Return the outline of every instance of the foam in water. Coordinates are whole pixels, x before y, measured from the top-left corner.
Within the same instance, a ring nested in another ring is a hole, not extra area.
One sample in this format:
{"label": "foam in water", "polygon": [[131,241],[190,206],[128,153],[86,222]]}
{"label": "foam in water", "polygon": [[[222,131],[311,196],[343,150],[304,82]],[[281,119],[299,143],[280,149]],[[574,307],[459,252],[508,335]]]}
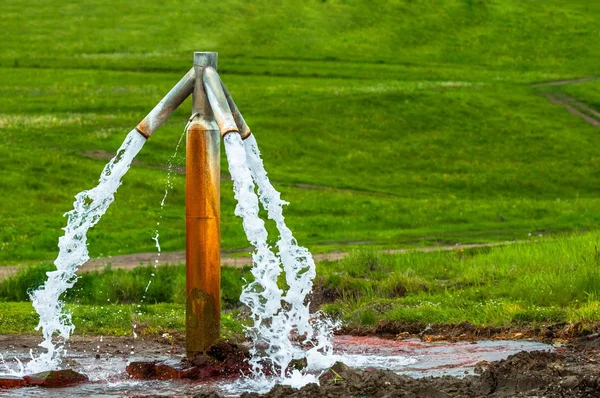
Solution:
{"label": "foam in water", "polygon": [[[310,314],[307,298],[312,289],[312,281],[315,275],[315,265],[309,250],[299,246],[285,223],[281,208],[288,203],[283,201],[268,179],[255,139],[251,135],[244,144],[238,134],[227,134],[224,139],[229,168],[234,184],[234,193],[237,203],[235,214],[242,217],[244,229],[249,241],[254,246],[252,275],[256,279],[244,287],[240,300],[250,308],[253,325],[247,328],[247,334],[253,341],[251,364],[255,381],[242,381],[252,384],[252,389],[259,390],[267,389],[276,381],[297,387],[317,381],[315,375],[288,369],[291,360],[307,358],[308,369],[319,370],[331,364],[333,322],[314,314]],[[267,210],[269,218],[275,221],[281,238],[277,241],[278,257],[267,244],[267,232],[263,222],[259,217],[259,200],[255,192],[256,185],[263,207]],[[284,270],[288,287],[285,292],[277,286],[277,279]],[[278,380],[267,379],[263,372],[263,366],[270,366],[273,373],[278,375]],[[293,340],[303,342],[294,344]]]}
{"label": "foam in water", "polygon": [[[64,344],[74,329],[71,319],[71,315],[64,310],[64,302],[59,298],[63,293],[74,285],[77,279],[76,272],[79,266],[86,262],[89,258],[87,247],[87,233],[100,219],[114,200],[114,195],[121,184],[121,179],[128,170],[133,159],[141,149],[145,141],[144,137],[134,129],[129,133],[116,155],[105,167],[100,176],[99,183],[95,188],[83,191],[76,195],[73,209],[67,213],[68,221],[64,235],[58,239],[59,254],[55,261],[56,271],[47,272],[48,279],[40,288],[30,294],[34,308],[40,317],[36,330],[42,330],[43,340],[40,346],[48,351],[32,359],[24,369],[25,373],[33,373],[46,370],[58,369],[65,351]],[[58,336],[58,341],[53,340],[54,336]]]}
{"label": "foam in water", "polygon": [[283,206],[290,204],[281,199],[280,193],[273,187],[267,175],[254,134],[250,135],[244,142],[247,162],[258,190],[260,200],[266,210],[270,219],[275,221],[280,237],[277,243],[278,253],[282,263],[288,288],[283,299],[287,306],[286,310],[288,318],[293,330],[306,338],[303,343],[304,347],[309,349],[306,355],[308,368],[317,368],[325,366],[330,362],[325,358],[330,358],[333,351],[332,338],[332,331],[335,325],[327,319],[316,314],[311,314],[307,300],[308,295],[312,292],[313,280],[316,275],[316,267],[312,255],[309,250],[298,245],[291,231],[287,226],[283,214]]}

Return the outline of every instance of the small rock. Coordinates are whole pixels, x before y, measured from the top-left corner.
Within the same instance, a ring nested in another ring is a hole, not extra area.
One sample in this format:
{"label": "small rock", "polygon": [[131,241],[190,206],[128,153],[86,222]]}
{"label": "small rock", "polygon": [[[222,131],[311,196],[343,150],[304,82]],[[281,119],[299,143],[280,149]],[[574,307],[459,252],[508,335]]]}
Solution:
{"label": "small rock", "polygon": [[196,377],[198,373],[198,368],[188,366],[180,361],[174,360],[166,360],[155,364],[155,378],[161,380],[189,379],[197,378]]}
{"label": "small rock", "polygon": [[302,370],[307,367],[307,362],[306,358],[303,358],[299,359],[295,359],[290,362],[289,367],[289,368],[297,370]]}
{"label": "small rock", "polygon": [[24,387],[26,385],[26,381],[21,377],[13,376],[0,376],[0,390],[3,389],[7,389]]}
{"label": "small rock", "polygon": [[476,363],[474,369],[474,373],[479,375],[485,373],[483,372],[489,368],[489,362],[483,360]]}
{"label": "small rock", "polygon": [[343,377],[343,373],[348,371],[350,368],[342,362],[338,361],[319,377],[319,381],[334,379],[338,378]]}
{"label": "small rock", "polygon": [[227,340],[219,340],[209,348],[207,352],[208,356],[222,362],[230,358],[234,358],[238,360],[242,360],[244,358],[249,358],[249,352],[247,347],[226,341]]}
{"label": "small rock", "polygon": [[446,336],[442,335],[423,335],[422,337],[422,341],[427,342],[433,342],[446,341],[448,340]]}
{"label": "small rock", "polygon": [[578,377],[573,375],[568,376],[564,377],[561,383],[565,388],[572,389],[578,386],[579,382]]}
{"label": "small rock", "polygon": [[62,387],[85,383],[89,380],[87,376],[76,372],[70,369],[63,370],[42,372],[23,377],[27,385],[47,387]]}
{"label": "small rock", "polygon": [[136,379],[147,380],[156,377],[155,361],[151,362],[132,362],[126,366],[126,370],[130,378]]}

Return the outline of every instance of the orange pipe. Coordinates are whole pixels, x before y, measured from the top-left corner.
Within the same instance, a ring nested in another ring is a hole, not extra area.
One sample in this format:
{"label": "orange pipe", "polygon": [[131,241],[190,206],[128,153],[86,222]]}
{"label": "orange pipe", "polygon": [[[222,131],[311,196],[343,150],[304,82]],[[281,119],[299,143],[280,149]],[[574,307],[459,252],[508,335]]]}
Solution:
{"label": "orange pipe", "polygon": [[194,116],[187,129],[186,146],[186,352],[189,359],[202,354],[220,337],[220,134],[202,84],[202,74],[206,67],[216,67],[216,53],[195,53],[196,80],[194,89],[193,112]]}

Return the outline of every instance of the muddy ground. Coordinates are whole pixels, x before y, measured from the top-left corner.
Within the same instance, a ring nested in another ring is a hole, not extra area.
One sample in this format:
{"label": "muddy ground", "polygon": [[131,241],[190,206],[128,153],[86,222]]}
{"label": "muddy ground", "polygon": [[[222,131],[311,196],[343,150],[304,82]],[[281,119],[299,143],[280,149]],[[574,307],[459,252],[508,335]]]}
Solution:
{"label": "muddy ground", "polygon": [[327,375],[319,385],[308,385],[299,390],[284,386],[278,386],[266,394],[244,393],[241,398],[251,398],[266,397],[270,398],[343,397],[405,397],[416,398],[429,397],[433,398],[518,397],[574,397],[600,397],[600,337],[594,336],[590,338],[581,338],[557,349],[553,352],[521,352],[504,360],[492,363],[481,363],[476,370],[479,376],[467,376],[463,378],[449,377],[431,377],[416,379],[382,370],[365,370],[343,369]]}
{"label": "muddy ground", "polygon": [[[326,373],[319,386],[309,385],[299,390],[279,385],[267,394],[243,393],[242,398],[347,397],[430,397],[435,398],[458,397],[600,397],[600,335],[576,325],[566,325],[518,331],[502,330],[484,331],[464,325],[454,327],[434,328],[417,333],[401,332],[395,338],[419,335],[424,341],[442,339],[453,340],[514,337],[542,339],[547,342],[552,338],[557,342],[566,342],[551,352],[521,352],[502,361],[491,363],[480,363],[477,368],[478,376],[467,376],[463,378],[446,377],[415,379],[388,371],[371,369],[357,370],[341,367],[335,372]],[[177,336],[168,336],[157,338],[134,339],[129,337],[74,336],[68,348],[73,352],[103,358],[121,356],[125,358],[134,350],[136,355],[149,359],[168,356],[180,358],[184,351],[183,340]],[[39,336],[0,336],[0,352],[31,347],[35,348],[39,341]],[[214,398],[221,397],[220,393],[207,391],[196,396]],[[414,326],[414,331],[420,330],[418,326]],[[385,327],[391,330],[392,324]]]}

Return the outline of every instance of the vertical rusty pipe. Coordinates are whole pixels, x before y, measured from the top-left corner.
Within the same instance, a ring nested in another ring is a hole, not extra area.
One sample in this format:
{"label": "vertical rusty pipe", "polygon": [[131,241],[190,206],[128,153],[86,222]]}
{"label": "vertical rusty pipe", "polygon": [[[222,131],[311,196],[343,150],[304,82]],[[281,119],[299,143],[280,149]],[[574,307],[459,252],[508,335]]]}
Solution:
{"label": "vertical rusty pipe", "polygon": [[189,359],[202,354],[219,338],[220,332],[220,133],[202,83],[202,76],[207,68],[217,68],[217,53],[194,53],[195,78],[193,97],[193,115],[187,130],[186,145],[186,352]]}

